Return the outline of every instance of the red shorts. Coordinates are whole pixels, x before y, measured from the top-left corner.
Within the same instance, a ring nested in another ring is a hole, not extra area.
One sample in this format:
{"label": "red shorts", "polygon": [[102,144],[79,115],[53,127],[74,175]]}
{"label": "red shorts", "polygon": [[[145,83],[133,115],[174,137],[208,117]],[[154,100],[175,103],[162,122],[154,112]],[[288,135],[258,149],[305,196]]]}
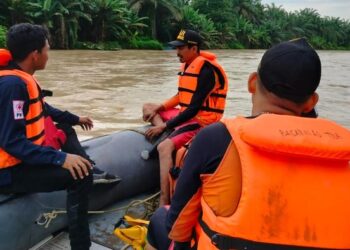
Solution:
{"label": "red shorts", "polygon": [[[177,150],[187,143],[190,140],[198,133],[201,128],[200,124],[194,119],[192,119],[176,127],[175,126],[175,130],[167,137],[174,143],[175,146],[176,151]],[[169,110],[159,112],[160,115],[164,122],[165,122],[175,117],[179,114],[180,110],[174,108]]]}

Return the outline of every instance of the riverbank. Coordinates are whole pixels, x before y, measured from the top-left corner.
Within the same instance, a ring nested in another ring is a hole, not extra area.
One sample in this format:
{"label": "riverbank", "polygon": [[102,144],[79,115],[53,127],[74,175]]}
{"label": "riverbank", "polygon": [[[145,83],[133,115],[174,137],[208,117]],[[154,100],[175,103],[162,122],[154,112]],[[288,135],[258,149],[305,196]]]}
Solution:
{"label": "riverbank", "polygon": [[[300,37],[306,37],[315,49],[350,49],[350,20],[329,16],[323,16],[315,9],[306,8],[293,11],[286,11],[283,7],[272,4],[262,4],[261,0],[233,1],[204,1],[200,0],[186,1],[130,1],[118,0],[100,1],[94,0],[90,1],[80,0],[65,1],[55,0],[50,1],[38,0],[33,1],[21,0],[14,1],[2,1],[0,5],[0,25],[7,29],[15,24],[25,22],[42,25],[47,28],[50,35],[50,46],[54,49],[65,49],[86,48],[107,50],[120,48],[143,49],[160,49],[162,45],[175,38],[180,29],[190,29],[198,31],[204,39],[206,48],[215,49],[264,49],[280,42]],[[109,43],[105,41],[113,41],[114,46]],[[115,47],[116,40],[119,45]]]}
{"label": "riverbank", "polygon": [[[130,40],[118,41],[93,42],[89,41],[78,41],[74,43],[72,49],[86,50],[99,50],[112,51],[124,49],[156,50],[160,50],[169,49],[169,46],[165,43],[160,42],[160,41],[145,37],[138,37],[136,38],[131,38]],[[309,41],[314,48],[321,50],[344,50],[342,51],[350,50],[350,44],[347,46],[338,46],[332,43],[327,42],[325,39],[319,37],[315,37],[309,40]],[[241,43],[237,41],[233,42],[228,42],[210,46],[210,49],[249,49]],[[0,25],[0,48],[4,48],[6,45],[6,35],[7,29],[3,26]],[[266,49],[270,46],[263,46],[258,49]],[[209,46],[204,47],[208,48]]]}
{"label": "riverbank", "polygon": [[74,49],[79,49],[98,50],[104,50],[111,51],[123,49],[132,49],[153,50],[160,50],[164,49],[164,47],[161,43],[156,40],[148,39],[133,39],[129,42],[120,42],[116,41],[102,42],[97,43],[87,42],[77,42],[74,47]]}
{"label": "riverbank", "polygon": [[[116,50],[125,49],[129,49],[152,50],[160,50],[169,49],[169,47],[166,43],[164,44],[156,40],[149,39],[133,39],[129,42],[122,42],[114,41],[94,43],[90,42],[77,42],[74,48],[75,49],[100,50],[112,51]],[[333,50],[346,51],[350,51],[350,44],[348,47],[332,45],[333,44],[328,44],[321,40],[313,39],[315,40],[309,41],[313,47],[319,50]],[[228,45],[223,45],[220,47],[213,47],[209,49],[250,49],[245,47],[245,46],[238,42],[235,43],[232,43]],[[262,47],[258,49],[268,49],[266,48]]]}

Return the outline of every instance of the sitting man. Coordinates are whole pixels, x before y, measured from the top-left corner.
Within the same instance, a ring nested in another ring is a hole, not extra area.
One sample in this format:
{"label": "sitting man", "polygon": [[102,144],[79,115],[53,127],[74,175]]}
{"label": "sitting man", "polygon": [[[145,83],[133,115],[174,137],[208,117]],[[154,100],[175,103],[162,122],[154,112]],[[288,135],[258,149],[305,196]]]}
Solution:
{"label": "sitting man", "polygon": [[[44,97],[52,95],[52,91],[42,90],[38,84],[40,99],[40,105],[43,105],[43,113],[39,115],[44,116],[45,138],[42,145],[54,148],[58,150],[62,149],[63,152],[80,155],[91,162],[94,166],[94,163],[86,153],[79,141],[76,133],[72,126],[76,125],[80,125],[83,130],[90,130],[93,126],[93,121],[88,117],[79,117],[67,111],[62,111],[49,105],[44,99]],[[25,37],[21,37],[21,32],[31,27],[30,24],[22,24],[12,27],[12,28],[8,35],[8,46],[10,47],[10,51],[4,49],[0,49],[0,69],[2,69],[1,75],[4,76],[3,81],[16,81],[10,77],[6,77],[7,72],[12,72],[8,75],[14,75],[12,70],[21,69],[18,63],[26,54],[28,49],[21,46],[21,43],[25,42]],[[95,167],[93,169],[93,184],[104,183],[111,183],[118,182],[118,178]],[[16,55],[19,55],[21,59],[15,58],[13,61],[11,53]],[[57,122],[56,126],[53,121]]]}
{"label": "sitting man", "polygon": [[[7,36],[7,45],[10,52],[1,51],[0,60],[0,119],[0,194],[15,193],[51,192],[58,190],[67,190],[67,206],[68,226],[71,249],[87,250],[91,246],[87,211],[88,207],[88,196],[92,186],[92,165],[85,155],[79,156],[79,152],[72,152],[68,153],[56,150],[46,139],[46,132],[45,115],[51,116],[55,121],[73,125],[78,124],[87,129],[92,128],[92,121],[87,117],[78,117],[68,112],[62,112],[46,104],[43,99],[40,87],[33,75],[37,70],[41,70],[45,68],[48,58],[49,45],[47,32],[43,27],[26,23],[13,25],[9,30]],[[68,151],[78,151],[70,142],[78,139],[74,131],[70,126],[70,130],[67,134],[67,141],[63,146]]]}
{"label": "sitting man", "polygon": [[[224,111],[228,86],[226,74],[223,69],[218,63],[214,54],[207,52],[201,52],[200,47],[202,44],[202,40],[199,34],[191,30],[181,30],[176,40],[169,43],[172,46],[176,48],[177,55],[182,65],[179,74],[178,91],[176,95],[162,104],[157,104],[149,103],[144,105],[143,110],[143,119],[152,123],[153,127],[146,131],[146,137],[151,138],[158,135],[166,130],[174,130],[168,137],[159,144],[157,148],[159,153],[160,167],[160,183],[161,189],[160,202],[160,206],[169,204],[169,188],[168,173],[173,164],[173,152],[178,149],[186,143],[198,132],[200,128],[220,120]],[[174,109],[178,104],[181,109]]]}
{"label": "sitting man", "polygon": [[149,228],[147,250],[155,249],[167,250],[173,241],[176,249],[239,249],[288,249],[292,250],[305,249],[350,249],[349,227],[350,205],[350,197],[348,193],[350,186],[350,131],[328,120],[302,117],[306,113],[312,112],[318,100],[316,90],[319,84],[321,75],[321,62],[315,50],[303,38],[278,44],[266,51],[262,58],[257,71],[251,74],[248,81],[248,89],[252,96],[252,115],[246,118],[242,117],[224,120],[209,126],[201,131],[196,137],[189,150],[169,209],[164,207],[158,209],[152,217]]}

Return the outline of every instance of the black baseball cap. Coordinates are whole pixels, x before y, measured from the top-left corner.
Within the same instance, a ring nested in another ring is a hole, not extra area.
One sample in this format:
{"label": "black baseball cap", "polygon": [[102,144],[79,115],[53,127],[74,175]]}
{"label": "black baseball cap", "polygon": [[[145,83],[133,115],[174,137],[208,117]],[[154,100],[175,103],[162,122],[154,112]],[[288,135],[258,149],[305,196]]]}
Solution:
{"label": "black baseball cap", "polygon": [[177,47],[187,45],[193,45],[200,46],[202,42],[202,39],[200,35],[196,32],[192,30],[180,30],[179,34],[177,36],[176,40],[169,42],[168,44],[173,47]]}
{"label": "black baseball cap", "polygon": [[305,38],[301,38],[280,43],[267,50],[264,54],[259,65],[258,72],[261,82],[267,90],[282,98],[288,99],[296,103],[301,103],[314,93],[320,83],[321,73],[321,64],[319,56],[316,52],[310,45]]}

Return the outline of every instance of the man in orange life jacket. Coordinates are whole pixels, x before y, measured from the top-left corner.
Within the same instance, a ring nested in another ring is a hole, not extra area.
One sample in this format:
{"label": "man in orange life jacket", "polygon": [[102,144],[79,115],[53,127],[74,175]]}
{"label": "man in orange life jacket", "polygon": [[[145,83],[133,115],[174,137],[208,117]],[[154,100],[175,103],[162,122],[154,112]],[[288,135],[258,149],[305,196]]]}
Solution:
{"label": "man in orange life jacket", "polygon": [[[242,117],[224,120],[209,126],[201,131],[193,141],[186,158],[169,209],[159,208],[153,216],[149,228],[147,250],[155,248],[161,250],[169,249],[172,239],[175,244],[175,249],[235,249],[239,250],[248,249],[284,249],[288,250],[309,249],[350,249],[350,240],[349,236],[350,198],[348,194],[350,173],[350,131],[328,120],[318,118],[300,117],[312,111],[318,100],[316,90],[319,84],[321,75],[321,62],[315,50],[303,38],[278,44],[266,51],[261,60],[258,70],[250,75],[248,82],[248,89],[252,96],[252,115],[246,118]],[[190,244],[194,234],[196,239],[195,244]]]}
{"label": "man in orange life jacket", "polygon": [[[169,192],[168,171],[173,165],[172,153],[187,142],[198,132],[200,128],[220,120],[224,111],[228,86],[226,74],[223,69],[218,63],[214,54],[208,52],[200,51],[202,40],[200,36],[197,32],[190,30],[181,30],[176,39],[168,44],[176,48],[177,55],[182,65],[179,74],[178,92],[175,96],[161,104],[148,103],[143,106],[143,119],[151,122],[154,126],[145,133],[146,137],[151,138],[158,135],[166,130],[174,130],[168,137],[159,144],[157,148],[159,153],[160,165],[160,183],[161,187],[160,206],[169,204]],[[174,108],[179,105],[180,109]]]}
{"label": "man in orange life jacket", "polygon": [[35,71],[44,69],[48,59],[48,52],[49,48],[47,31],[41,26],[29,24],[20,24],[10,27],[7,36],[7,45],[10,52],[7,59],[2,57],[1,62],[13,59],[0,68],[0,193],[48,192],[67,189],[67,212],[70,241],[72,249],[90,249],[90,237],[87,212],[88,206],[88,195],[92,185],[91,163],[86,159],[78,155],[58,151],[50,147],[42,146],[45,142],[45,132],[44,115],[46,110],[56,121],[61,121],[73,125],[78,124],[87,129],[91,129],[92,121],[87,117],[78,117],[68,112],[63,112],[52,107],[43,101],[40,88],[33,75]]}

